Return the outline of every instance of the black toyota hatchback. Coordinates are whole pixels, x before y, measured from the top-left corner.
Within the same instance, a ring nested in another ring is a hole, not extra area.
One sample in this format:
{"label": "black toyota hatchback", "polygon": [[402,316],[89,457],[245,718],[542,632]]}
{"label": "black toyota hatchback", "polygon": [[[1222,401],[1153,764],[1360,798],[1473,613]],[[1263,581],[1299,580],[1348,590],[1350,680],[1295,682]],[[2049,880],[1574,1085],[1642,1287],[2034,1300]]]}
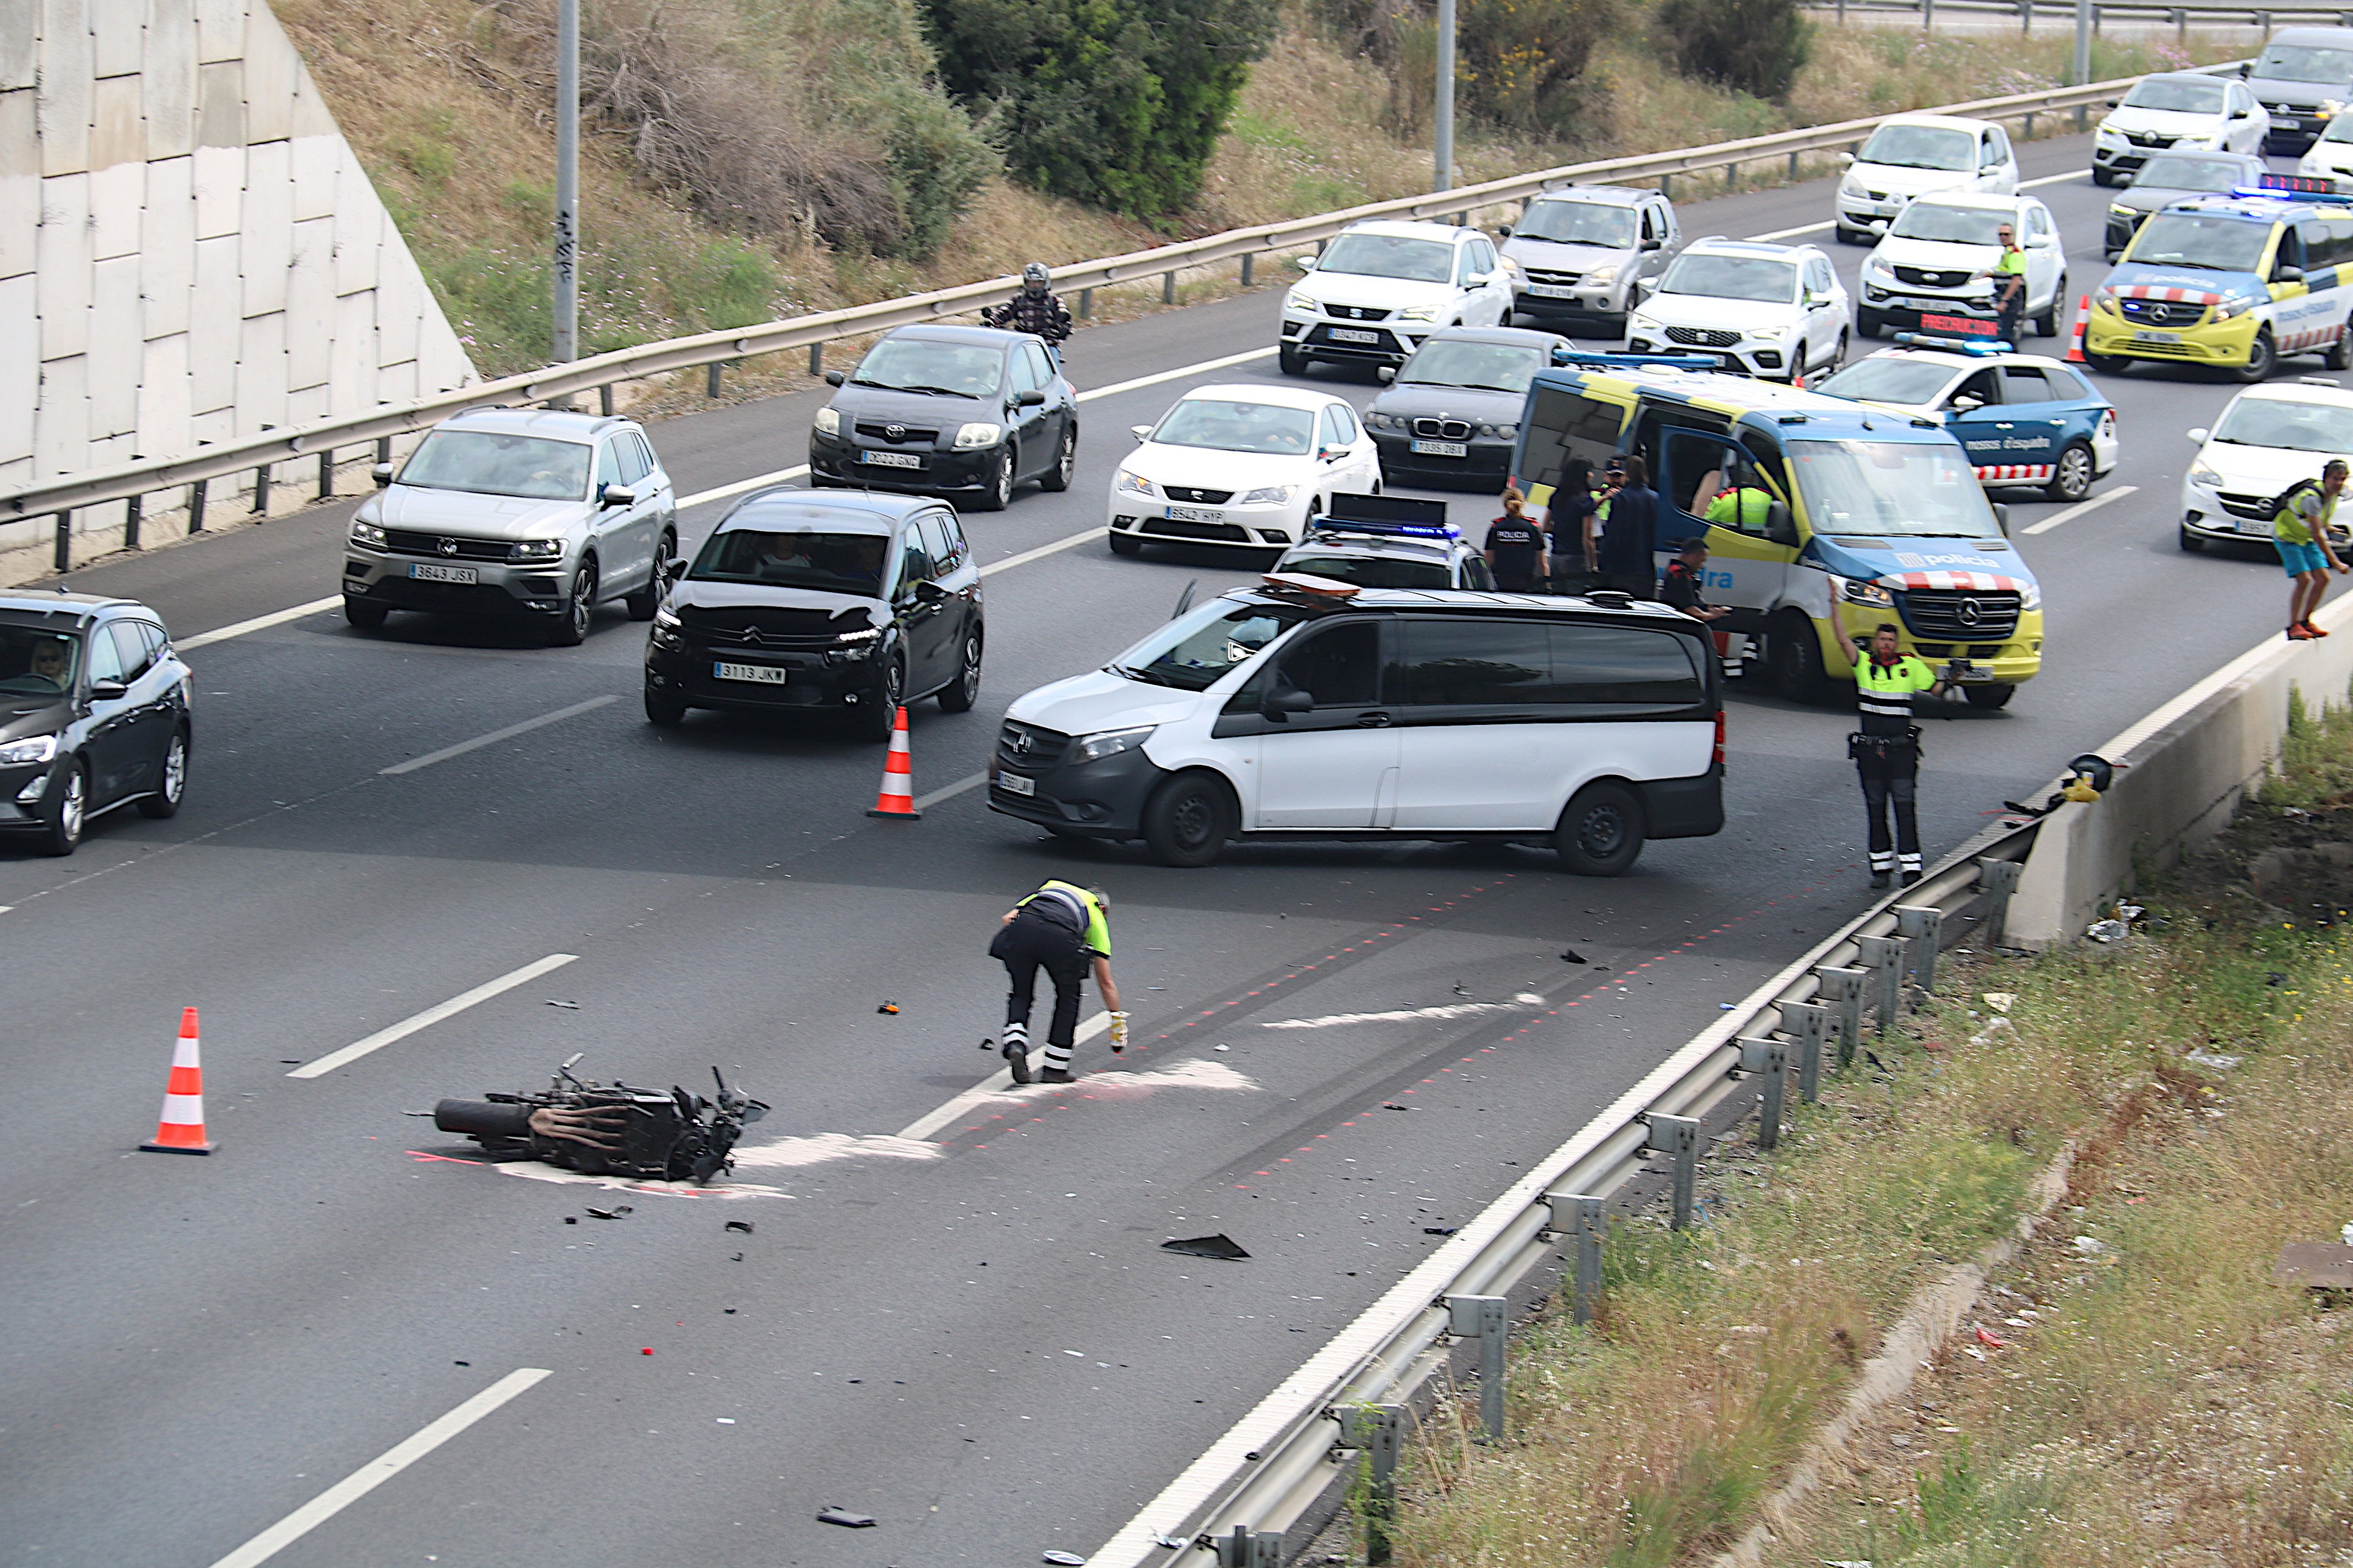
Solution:
{"label": "black toyota hatchback", "polygon": [[888,740],[897,706],[933,695],[948,713],[969,710],[978,694],[984,637],[980,577],[953,510],[936,500],[775,489],[747,496],[720,522],[690,563],[673,562],[665,599],[656,613],[647,648],[644,699],[648,719],[657,726],[675,726],[691,708],[840,714],[871,740]]}
{"label": "black toyota hatchback", "polygon": [[882,489],[957,497],[976,510],[1002,510],[1020,484],[1034,479],[1048,491],[1064,491],[1073,477],[1078,430],[1074,392],[1042,340],[1031,334],[958,325],[898,328],[875,344],[851,373],[828,372],[826,380],[841,389],[815,416],[810,441],[810,483],[817,488]]}
{"label": "black toyota hatchback", "polygon": [[90,819],[130,804],[150,817],[169,817],[177,811],[185,790],[192,736],[187,669],[174,652],[160,616],[137,602],[74,594],[0,593],[0,830],[60,857],[75,851]]}

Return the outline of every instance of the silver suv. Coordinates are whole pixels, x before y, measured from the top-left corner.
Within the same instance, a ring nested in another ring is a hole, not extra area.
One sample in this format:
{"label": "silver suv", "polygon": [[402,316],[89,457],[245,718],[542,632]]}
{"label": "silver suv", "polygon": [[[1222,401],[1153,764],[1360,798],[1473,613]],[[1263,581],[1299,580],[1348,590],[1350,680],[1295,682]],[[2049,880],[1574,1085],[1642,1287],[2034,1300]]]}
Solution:
{"label": "silver suv", "polygon": [[1623,336],[1638,280],[1657,278],[1680,247],[1680,231],[1672,204],[1657,192],[1629,187],[1590,186],[1546,191],[1529,201],[1516,226],[1504,227],[1503,256],[1519,263],[1522,278],[1515,289],[1514,311],[1563,331],[1581,327],[1599,336]]}
{"label": "silver suv", "polygon": [[584,641],[598,603],[621,598],[633,620],[651,620],[661,592],[663,567],[678,554],[673,489],[642,427],[628,418],[487,406],[464,411],[435,427],[401,466],[378,465],[374,477],[385,492],[362,505],[352,523],[343,584],[346,618],[357,628],[375,629],[394,609],[476,616],[519,615],[544,622],[547,641],[562,647]]}

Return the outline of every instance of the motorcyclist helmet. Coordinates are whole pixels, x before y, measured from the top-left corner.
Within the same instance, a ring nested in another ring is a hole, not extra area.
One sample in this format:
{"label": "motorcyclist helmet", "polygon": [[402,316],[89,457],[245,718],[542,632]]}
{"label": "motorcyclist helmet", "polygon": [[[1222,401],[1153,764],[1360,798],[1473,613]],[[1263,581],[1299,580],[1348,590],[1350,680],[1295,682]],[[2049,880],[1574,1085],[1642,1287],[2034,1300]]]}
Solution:
{"label": "motorcyclist helmet", "polygon": [[1034,261],[1025,266],[1021,273],[1024,288],[1031,293],[1045,292],[1050,281],[1049,270],[1044,264]]}

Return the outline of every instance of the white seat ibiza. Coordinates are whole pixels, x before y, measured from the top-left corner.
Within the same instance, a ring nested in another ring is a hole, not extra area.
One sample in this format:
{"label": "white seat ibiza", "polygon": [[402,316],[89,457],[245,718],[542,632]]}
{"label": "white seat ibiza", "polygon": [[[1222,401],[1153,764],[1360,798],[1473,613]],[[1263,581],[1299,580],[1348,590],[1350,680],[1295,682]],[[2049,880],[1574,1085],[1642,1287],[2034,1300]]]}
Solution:
{"label": "white seat ibiza", "polygon": [[1347,399],[1314,388],[1268,384],[1226,384],[1196,388],[1176,403],[1155,426],[1132,427],[1141,444],[1117,467],[1108,501],[1111,548],[1116,554],[1135,555],[1147,541],[1263,550],[1286,546],[1303,538],[1306,521],[1335,493],[1377,493],[1380,484],[1377,447]]}

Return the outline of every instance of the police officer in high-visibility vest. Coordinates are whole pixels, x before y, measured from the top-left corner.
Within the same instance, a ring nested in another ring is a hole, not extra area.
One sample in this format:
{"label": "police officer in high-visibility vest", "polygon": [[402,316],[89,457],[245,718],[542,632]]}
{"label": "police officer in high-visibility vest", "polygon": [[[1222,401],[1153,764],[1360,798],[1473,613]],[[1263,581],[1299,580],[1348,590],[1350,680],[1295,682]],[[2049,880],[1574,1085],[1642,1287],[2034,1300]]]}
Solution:
{"label": "police officer in high-visibility vest", "polygon": [[2274,536],[2275,548],[2292,582],[2290,618],[2285,636],[2290,640],[2311,640],[2330,635],[2311,621],[2327,590],[2329,571],[2348,571],[2337,555],[2329,536],[2333,514],[2348,481],[2348,467],[2345,459],[2327,460],[2317,481],[2305,478],[2291,485],[2274,500]]}
{"label": "police officer in high-visibility vest", "polygon": [[1110,1016],[1110,1042],[1114,1054],[1125,1050],[1127,1021],[1111,970],[1106,894],[1050,879],[1004,915],[988,952],[1007,965],[1010,983],[1001,1048],[1015,1083],[1030,1082],[1029,1026],[1037,973],[1043,967],[1055,988],[1054,1010],[1048,1030],[1041,1083],[1070,1083],[1079,1002],[1090,965]]}
{"label": "police officer in high-visibility vest", "polygon": [[[1854,669],[1860,728],[1849,739],[1849,752],[1857,765],[1866,808],[1872,888],[1883,889],[1899,868],[1905,887],[1920,879],[1924,867],[1916,824],[1915,793],[1920,732],[1914,721],[1913,699],[1921,691],[1941,696],[1946,688],[1932,667],[1918,657],[1900,652],[1896,626],[1883,622],[1870,638],[1858,637]],[[1895,832],[1891,837],[1886,816],[1892,805]]]}
{"label": "police officer in high-visibility vest", "polygon": [[[1710,524],[1753,534],[1764,534],[1774,497],[1754,482],[1736,482],[1718,492],[1707,504],[1703,519]],[[1743,475],[1744,480],[1753,480],[1753,476]]]}

